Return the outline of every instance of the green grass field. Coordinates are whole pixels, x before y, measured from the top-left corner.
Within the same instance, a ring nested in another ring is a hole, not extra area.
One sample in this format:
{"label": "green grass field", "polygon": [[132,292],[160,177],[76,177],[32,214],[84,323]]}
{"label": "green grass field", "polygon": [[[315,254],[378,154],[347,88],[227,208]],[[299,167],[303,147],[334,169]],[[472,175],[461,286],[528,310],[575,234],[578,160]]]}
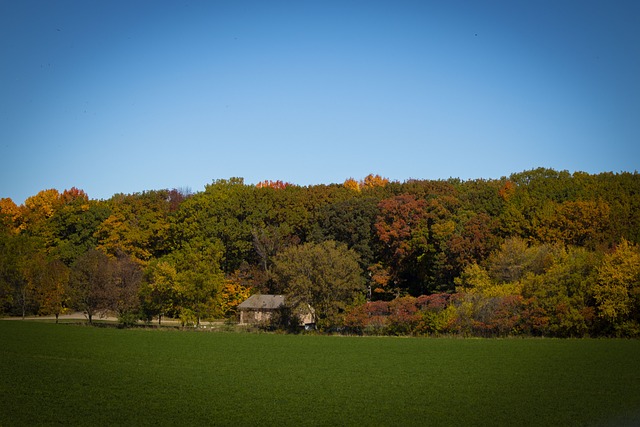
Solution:
{"label": "green grass field", "polygon": [[23,321],[0,321],[0,426],[25,425],[371,425],[559,425],[631,425],[640,423],[640,340],[450,339],[307,336],[146,330],[125,330]]}

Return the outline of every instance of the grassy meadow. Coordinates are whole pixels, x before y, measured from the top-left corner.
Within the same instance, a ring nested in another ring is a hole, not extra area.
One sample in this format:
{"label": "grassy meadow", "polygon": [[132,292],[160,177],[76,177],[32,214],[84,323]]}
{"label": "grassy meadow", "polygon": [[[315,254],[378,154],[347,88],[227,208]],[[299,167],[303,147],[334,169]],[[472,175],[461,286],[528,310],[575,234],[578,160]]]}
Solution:
{"label": "grassy meadow", "polygon": [[199,332],[104,328],[23,321],[0,321],[0,426],[47,425],[382,425],[630,425],[640,423],[640,340],[478,339],[443,339],[375,337],[349,337]]}

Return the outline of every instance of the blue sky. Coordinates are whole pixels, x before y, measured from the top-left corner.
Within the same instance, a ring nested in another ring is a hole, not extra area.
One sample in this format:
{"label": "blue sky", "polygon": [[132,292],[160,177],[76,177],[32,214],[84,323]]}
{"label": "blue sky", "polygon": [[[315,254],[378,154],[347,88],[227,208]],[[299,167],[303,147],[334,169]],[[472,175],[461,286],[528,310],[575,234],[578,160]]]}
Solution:
{"label": "blue sky", "polygon": [[42,189],[79,187],[98,200],[117,194],[183,186],[199,192],[215,178],[244,177],[247,183],[278,179],[301,185],[341,182],[375,173],[393,179],[495,178],[538,167],[594,173],[638,170],[640,159],[640,1],[347,1],[187,1],[7,0],[0,3],[0,197],[10,197],[19,204]]}

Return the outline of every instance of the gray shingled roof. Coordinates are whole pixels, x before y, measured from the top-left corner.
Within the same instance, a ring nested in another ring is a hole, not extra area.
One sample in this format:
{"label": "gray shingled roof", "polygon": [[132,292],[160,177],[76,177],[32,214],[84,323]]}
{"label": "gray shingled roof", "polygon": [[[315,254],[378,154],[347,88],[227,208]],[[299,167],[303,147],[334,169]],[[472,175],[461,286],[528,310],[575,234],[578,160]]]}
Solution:
{"label": "gray shingled roof", "polygon": [[264,295],[256,294],[251,296],[245,301],[238,305],[238,308],[243,309],[276,309],[283,305],[285,297],[284,295]]}

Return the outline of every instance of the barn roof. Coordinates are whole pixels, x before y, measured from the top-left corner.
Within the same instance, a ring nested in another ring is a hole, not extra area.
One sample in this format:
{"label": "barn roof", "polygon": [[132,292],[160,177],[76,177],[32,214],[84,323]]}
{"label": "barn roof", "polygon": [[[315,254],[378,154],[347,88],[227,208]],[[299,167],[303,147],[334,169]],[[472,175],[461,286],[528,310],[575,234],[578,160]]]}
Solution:
{"label": "barn roof", "polygon": [[283,305],[285,297],[284,295],[264,295],[256,294],[251,296],[246,300],[237,306],[240,309],[276,309]]}

